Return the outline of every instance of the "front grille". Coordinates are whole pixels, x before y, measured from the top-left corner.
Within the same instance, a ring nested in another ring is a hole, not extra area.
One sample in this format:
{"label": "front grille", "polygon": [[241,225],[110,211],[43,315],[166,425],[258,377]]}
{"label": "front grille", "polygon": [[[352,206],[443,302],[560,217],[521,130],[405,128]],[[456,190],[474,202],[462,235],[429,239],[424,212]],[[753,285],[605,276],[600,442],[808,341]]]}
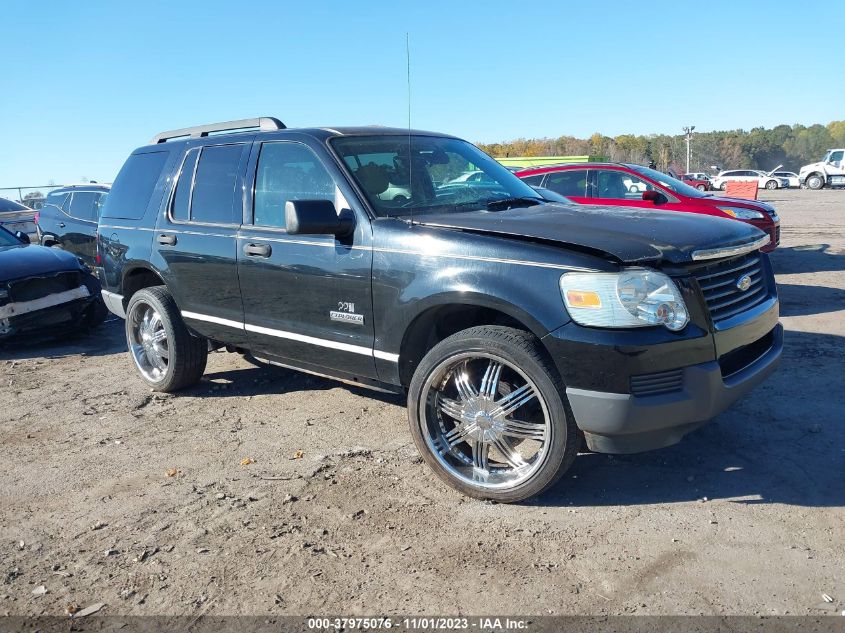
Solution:
{"label": "front grille", "polygon": [[80,285],[79,272],[64,272],[53,275],[40,277],[32,277],[10,283],[9,292],[11,300],[15,302],[22,302],[36,300],[47,296],[76,288]]}
{"label": "front grille", "polygon": [[[723,261],[709,265],[697,270],[694,274],[703,293],[712,321],[717,323],[749,309],[763,302],[768,297],[768,286],[759,254],[755,252],[741,257]],[[746,275],[750,277],[751,283],[747,290],[739,290],[737,281]]]}
{"label": "front grille", "polygon": [[679,391],[683,388],[683,369],[675,369],[667,371],[641,375],[631,376],[630,381],[631,394],[635,396],[648,396],[657,395]]}

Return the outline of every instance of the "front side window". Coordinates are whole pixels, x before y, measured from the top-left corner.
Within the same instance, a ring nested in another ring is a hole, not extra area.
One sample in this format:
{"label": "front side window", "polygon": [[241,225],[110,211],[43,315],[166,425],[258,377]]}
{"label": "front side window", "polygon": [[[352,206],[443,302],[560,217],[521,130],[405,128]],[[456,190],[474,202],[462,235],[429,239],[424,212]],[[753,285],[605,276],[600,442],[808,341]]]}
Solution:
{"label": "front side window", "polygon": [[642,192],[655,188],[645,181],[633,174],[616,170],[598,170],[596,180],[596,197],[608,199],[641,199]]}
{"label": "front side window", "polygon": [[542,197],[502,165],[467,142],[452,138],[415,135],[382,135],[378,136],[349,136],[332,139],[332,146],[364,194],[376,215],[406,217],[420,214],[468,212],[482,210],[498,210],[515,206],[531,206],[542,203]]}
{"label": "front side window", "polygon": [[259,156],[255,181],[254,224],[267,227],[285,227],[284,209],[287,200],[328,200],[333,202],[338,211],[347,206],[335,184],[334,180],[312,150],[303,144],[290,142],[263,143]]}
{"label": "front side window", "polygon": [[206,146],[201,151],[196,169],[190,207],[190,220],[196,222],[219,224],[228,224],[239,223],[240,218],[235,209],[241,209],[239,192],[236,188],[243,145],[225,145],[221,146]]}
{"label": "front side window", "polygon": [[546,182],[545,188],[564,196],[573,197],[587,197],[588,170],[584,169],[577,169],[550,173]]}
{"label": "front side window", "polygon": [[839,161],[840,163],[843,159],[843,156],[845,156],[845,151],[841,150],[831,152],[829,159],[829,162],[835,162]]}
{"label": "front side window", "polygon": [[95,192],[77,192],[73,192],[68,211],[68,215],[81,220],[97,222],[99,205],[97,205],[99,198],[99,193]]}

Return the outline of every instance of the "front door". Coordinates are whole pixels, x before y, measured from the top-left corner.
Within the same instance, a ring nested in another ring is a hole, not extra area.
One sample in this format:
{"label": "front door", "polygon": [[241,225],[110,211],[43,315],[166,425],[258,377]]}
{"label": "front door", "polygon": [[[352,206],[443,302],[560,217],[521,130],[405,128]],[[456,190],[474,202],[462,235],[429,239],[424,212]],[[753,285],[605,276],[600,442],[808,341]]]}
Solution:
{"label": "front door", "polygon": [[353,237],[339,239],[331,235],[288,235],[285,230],[284,208],[287,200],[331,200],[339,212],[353,213],[347,200],[354,199],[337,167],[320,159],[316,151],[301,141],[272,141],[256,146],[248,179],[254,186],[253,203],[245,218],[237,240],[238,267],[243,300],[245,325],[251,348],[259,356],[263,353],[295,366],[316,371],[322,368],[355,376],[376,378],[373,350],[374,332],[372,312],[371,272],[372,265],[371,230],[367,216],[362,212],[356,212],[356,226]]}

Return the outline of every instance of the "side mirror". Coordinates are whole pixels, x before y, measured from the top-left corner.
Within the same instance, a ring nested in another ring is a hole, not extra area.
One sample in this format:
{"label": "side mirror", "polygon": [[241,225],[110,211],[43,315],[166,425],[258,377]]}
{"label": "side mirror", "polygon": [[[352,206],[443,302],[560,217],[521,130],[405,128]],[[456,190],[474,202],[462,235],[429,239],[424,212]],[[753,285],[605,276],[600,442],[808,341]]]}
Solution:
{"label": "side mirror", "polygon": [[653,190],[647,190],[642,193],[642,199],[645,201],[650,201],[654,204],[657,205],[665,203],[667,200],[665,196],[661,193],[657,191]]}
{"label": "side mirror", "polygon": [[354,231],[354,221],[351,216],[345,215],[338,216],[334,204],[327,200],[300,200],[294,201],[288,200],[285,205],[285,221],[287,233],[293,235],[303,234],[308,235],[333,235],[338,237],[349,236]]}
{"label": "side mirror", "polygon": [[16,231],[14,235],[20,242],[26,244],[30,244],[31,242],[30,238],[28,234],[21,231]]}

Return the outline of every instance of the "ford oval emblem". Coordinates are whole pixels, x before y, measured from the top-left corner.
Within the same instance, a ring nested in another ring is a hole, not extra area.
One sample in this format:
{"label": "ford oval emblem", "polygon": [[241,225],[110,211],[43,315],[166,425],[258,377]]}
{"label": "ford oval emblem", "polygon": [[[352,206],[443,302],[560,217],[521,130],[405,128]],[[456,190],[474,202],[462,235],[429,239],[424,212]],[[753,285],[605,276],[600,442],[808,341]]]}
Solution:
{"label": "ford oval emblem", "polygon": [[751,277],[747,274],[740,277],[736,282],[736,286],[739,290],[743,292],[749,289],[751,285]]}

